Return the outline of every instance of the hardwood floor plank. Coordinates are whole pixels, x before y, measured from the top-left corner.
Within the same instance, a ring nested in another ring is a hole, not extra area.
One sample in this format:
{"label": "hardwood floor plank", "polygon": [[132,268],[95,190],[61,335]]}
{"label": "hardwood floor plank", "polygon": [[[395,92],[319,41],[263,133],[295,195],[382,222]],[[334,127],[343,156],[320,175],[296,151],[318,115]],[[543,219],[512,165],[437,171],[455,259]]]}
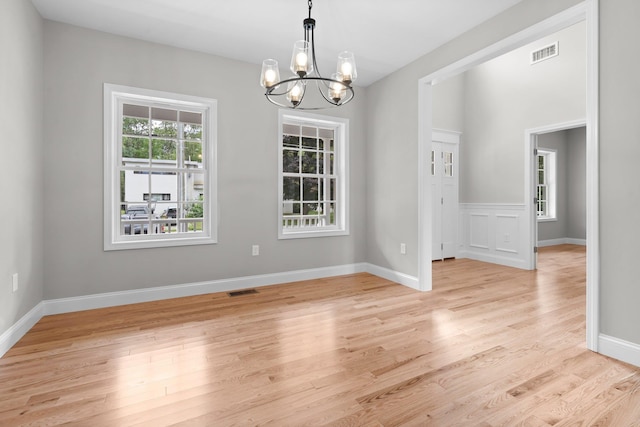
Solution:
{"label": "hardwood floor plank", "polygon": [[433,263],[434,291],[422,293],[366,273],[259,288],[258,293],[233,297],[220,293],[43,317],[0,361],[0,425],[9,427],[30,425],[113,426],[231,426],[262,425],[285,426],[526,426],[533,427],[592,426],[640,426],[640,369],[585,350],[585,247],[564,245],[540,249],[538,271],[526,271],[463,259]]}

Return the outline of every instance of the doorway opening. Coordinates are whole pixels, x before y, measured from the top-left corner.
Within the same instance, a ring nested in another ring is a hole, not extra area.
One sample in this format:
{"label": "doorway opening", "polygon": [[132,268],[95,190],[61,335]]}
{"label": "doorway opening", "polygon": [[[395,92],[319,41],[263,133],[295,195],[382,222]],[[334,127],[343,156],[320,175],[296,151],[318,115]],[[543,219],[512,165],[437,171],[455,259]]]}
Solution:
{"label": "doorway opening", "polygon": [[[583,167],[586,171],[586,119],[573,121],[525,130],[525,169],[527,173],[525,199],[530,202],[525,204],[525,210],[528,214],[528,222],[530,238],[536,248],[555,244],[568,243],[586,244],[586,201],[578,196],[586,194],[586,173],[581,174],[581,170],[573,170],[578,167]],[[554,154],[549,159],[557,158],[558,164],[547,163],[543,160],[541,165],[538,159],[546,151]],[[529,260],[529,269],[537,269],[537,251],[532,251]],[[567,132],[585,130],[583,137],[580,133],[575,134],[579,141],[567,141]],[[545,182],[550,168],[554,177],[550,182]],[[570,172],[575,172],[569,189],[568,185]],[[574,150],[578,155],[570,154],[570,144],[575,145]],[[570,200],[568,196],[577,197]],[[575,166],[568,168],[567,166],[572,164]],[[583,145],[578,147],[583,139]],[[567,218],[574,218],[569,222]]]}
{"label": "doorway opening", "polygon": [[[598,67],[598,0],[586,0],[581,3],[448,66],[419,80],[419,106],[418,110],[419,122],[419,233],[418,242],[419,264],[418,269],[419,289],[425,291],[432,290],[432,210],[431,177],[427,170],[431,150],[433,85],[450,77],[468,70],[489,60],[581,21],[586,21],[587,63],[586,138],[586,169],[587,173],[586,190],[586,239],[589,250],[587,254],[587,305],[586,310],[587,348],[597,352],[598,337],[599,267],[598,213],[599,198],[598,193]],[[530,193],[532,186],[526,185],[525,190],[525,205],[533,206],[533,198]],[[536,236],[530,231],[528,236],[532,259]],[[529,170],[525,167],[525,173],[529,176]],[[533,216],[533,208],[527,210]]]}

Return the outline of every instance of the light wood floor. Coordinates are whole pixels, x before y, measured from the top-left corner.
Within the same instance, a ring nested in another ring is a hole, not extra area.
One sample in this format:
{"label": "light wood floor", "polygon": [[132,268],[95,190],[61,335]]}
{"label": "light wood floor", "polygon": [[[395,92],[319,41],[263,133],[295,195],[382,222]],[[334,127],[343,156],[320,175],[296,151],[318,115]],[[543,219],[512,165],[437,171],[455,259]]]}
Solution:
{"label": "light wood floor", "polygon": [[259,293],[233,297],[223,293],[45,317],[0,360],[0,425],[154,426],[307,425],[366,426],[424,425],[443,426],[640,426],[640,370],[585,350],[585,253],[582,247],[565,245],[541,250],[539,272],[530,272],[461,259],[434,263],[434,291],[424,294],[367,274],[363,274],[260,288]]}

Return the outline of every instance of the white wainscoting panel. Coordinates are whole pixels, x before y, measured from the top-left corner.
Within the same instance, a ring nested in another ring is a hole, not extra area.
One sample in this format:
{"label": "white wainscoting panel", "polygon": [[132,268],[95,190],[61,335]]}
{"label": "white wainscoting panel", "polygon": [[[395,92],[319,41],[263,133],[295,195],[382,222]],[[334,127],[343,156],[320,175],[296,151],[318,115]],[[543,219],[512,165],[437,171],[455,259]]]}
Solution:
{"label": "white wainscoting panel", "polygon": [[489,244],[489,214],[469,212],[469,233],[468,246],[482,250],[486,250],[490,249]]}
{"label": "white wainscoting panel", "polygon": [[517,268],[527,269],[527,252],[534,249],[526,247],[527,220],[524,204],[484,204],[460,203],[459,257],[479,260]]}

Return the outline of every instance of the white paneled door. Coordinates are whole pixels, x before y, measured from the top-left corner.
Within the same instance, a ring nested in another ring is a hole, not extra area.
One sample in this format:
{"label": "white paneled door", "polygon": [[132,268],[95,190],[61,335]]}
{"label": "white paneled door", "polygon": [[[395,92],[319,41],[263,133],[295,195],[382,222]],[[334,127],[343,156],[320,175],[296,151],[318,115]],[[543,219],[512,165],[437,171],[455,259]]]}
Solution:
{"label": "white paneled door", "polygon": [[456,132],[440,131],[434,131],[433,136],[431,158],[432,192],[432,233],[433,239],[432,260],[438,260],[455,257],[457,250],[458,212],[459,208],[458,201],[458,167],[459,163],[458,150],[460,134]]}

